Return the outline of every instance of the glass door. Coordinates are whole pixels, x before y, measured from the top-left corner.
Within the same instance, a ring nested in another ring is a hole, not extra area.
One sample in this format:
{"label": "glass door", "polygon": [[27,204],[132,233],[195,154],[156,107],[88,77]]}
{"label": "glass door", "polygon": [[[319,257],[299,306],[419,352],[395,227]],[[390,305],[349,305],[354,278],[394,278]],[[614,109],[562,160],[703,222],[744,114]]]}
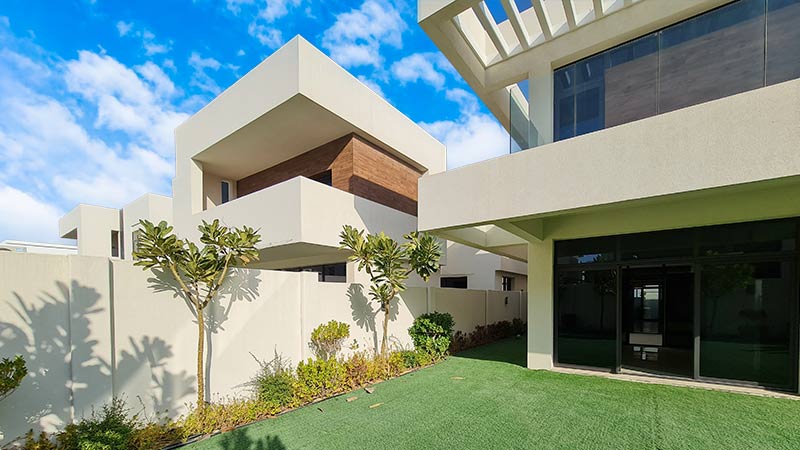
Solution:
{"label": "glass door", "polygon": [[622,321],[621,352],[621,362],[623,367],[647,372],[692,377],[693,359],[693,332],[694,276],[689,265],[680,267],[636,268],[623,269],[621,305]]}

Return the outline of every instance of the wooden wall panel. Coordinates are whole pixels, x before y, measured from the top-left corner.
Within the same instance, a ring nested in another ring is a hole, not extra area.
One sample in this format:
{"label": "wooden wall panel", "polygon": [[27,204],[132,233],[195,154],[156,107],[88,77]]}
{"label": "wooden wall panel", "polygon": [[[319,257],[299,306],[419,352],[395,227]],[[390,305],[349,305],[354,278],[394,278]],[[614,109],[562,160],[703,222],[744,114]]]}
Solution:
{"label": "wooden wall panel", "polygon": [[326,171],[331,170],[332,186],[356,195],[413,215],[417,215],[417,182],[421,172],[357,135],[349,134],[277,165],[258,172],[237,181],[237,192],[239,197],[252,193],[298,176],[312,177]]}

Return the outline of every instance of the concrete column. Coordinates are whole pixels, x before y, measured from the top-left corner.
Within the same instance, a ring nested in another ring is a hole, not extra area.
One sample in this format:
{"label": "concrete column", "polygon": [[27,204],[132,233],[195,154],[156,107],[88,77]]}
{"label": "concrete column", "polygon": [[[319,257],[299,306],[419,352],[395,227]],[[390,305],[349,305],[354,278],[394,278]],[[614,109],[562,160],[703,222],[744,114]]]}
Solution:
{"label": "concrete column", "polygon": [[553,243],[552,238],[536,242],[529,242],[528,249],[528,320],[528,346],[527,367],[531,369],[551,369],[553,365],[553,258]]}
{"label": "concrete column", "polygon": [[529,105],[530,129],[529,136],[530,146],[535,147],[553,142],[553,72],[548,66],[529,73]]}

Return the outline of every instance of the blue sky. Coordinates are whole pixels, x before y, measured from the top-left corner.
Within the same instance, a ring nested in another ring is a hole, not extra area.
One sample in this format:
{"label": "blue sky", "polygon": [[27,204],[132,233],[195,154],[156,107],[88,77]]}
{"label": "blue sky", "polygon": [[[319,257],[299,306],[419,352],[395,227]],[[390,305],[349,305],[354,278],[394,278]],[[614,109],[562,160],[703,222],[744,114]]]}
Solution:
{"label": "blue sky", "polygon": [[171,195],[171,179],[174,173],[173,129],[293,36],[301,34],[448,146],[448,166],[455,167],[508,152],[508,136],[416,24],[416,2],[373,0],[163,0],[159,1],[63,0],[59,1],[5,0],[0,4],[0,239],[58,242],[57,219],[80,202],[118,208],[147,192]]}

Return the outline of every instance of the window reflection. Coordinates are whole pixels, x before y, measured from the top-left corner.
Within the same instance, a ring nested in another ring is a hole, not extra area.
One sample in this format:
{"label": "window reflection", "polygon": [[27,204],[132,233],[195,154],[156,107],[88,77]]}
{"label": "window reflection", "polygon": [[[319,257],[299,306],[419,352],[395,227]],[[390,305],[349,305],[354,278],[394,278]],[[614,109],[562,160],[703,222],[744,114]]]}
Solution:
{"label": "window reflection", "polygon": [[787,80],[800,78],[800,0],[739,0],[554,71],[554,137],[556,141],[732,95]]}
{"label": "window reflection", "polygon": [[792,285],[794,264],[789,262],[766,262],[704,266],[702,274],[700,365],[701,376],[719,378],[754,381],[769,385],[786,387],[791,385],[792,363],[790,348],[790,326],[792,314],[791,310],[793,291]]}

